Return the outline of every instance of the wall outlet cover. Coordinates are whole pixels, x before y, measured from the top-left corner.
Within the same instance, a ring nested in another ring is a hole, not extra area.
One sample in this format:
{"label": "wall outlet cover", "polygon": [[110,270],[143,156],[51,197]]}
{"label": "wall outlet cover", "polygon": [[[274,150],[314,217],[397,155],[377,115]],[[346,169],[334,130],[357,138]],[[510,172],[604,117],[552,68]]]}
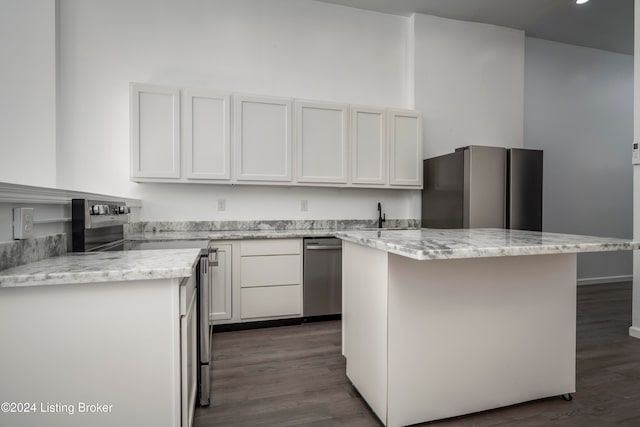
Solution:
{"label": "wall outlet cover", "polygon": [[13,237],[15,240],[32,238],[34,235],[34,208],[13,208]]}
{"label": "wall outlet cover", "polygon": [[226,209],[226,199],[217,199],[217,205],[218,211],[225,211]]}

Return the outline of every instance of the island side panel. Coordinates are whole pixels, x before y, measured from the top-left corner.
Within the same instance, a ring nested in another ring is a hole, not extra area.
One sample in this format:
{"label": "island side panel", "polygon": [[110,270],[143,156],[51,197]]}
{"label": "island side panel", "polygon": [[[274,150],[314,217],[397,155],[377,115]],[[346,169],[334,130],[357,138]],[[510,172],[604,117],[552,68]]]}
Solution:
{"label": "island side panel", "polygon": [[[0,289],[0,335],[3,341],[0,369],[0,402],[34,402],[37,408],[36,413],[0,413],[0,425],[23,426],[45,425],[50,426],[108,426],[125,425],[148,426],[175,426],[180,424],[179,317],[179,296],[177,279],[59,285]],[[80,403],[111,405],[104,413],[80,413]]]}
{"label": "island side panel", "polygon": [[460,415],[575,391],[576,311],[576,255],[572,254],[420,261],[389,254],[389,349],[388,426],[399,426]]}
{"label": "island side panel", "polygon": [[346,374],[377,416],[386,424],[387,404],[387,301],[388,253],[348,242],[343,242],[342,264],[343,268],[343,309],[342,320],[344,353],[346,358]]}

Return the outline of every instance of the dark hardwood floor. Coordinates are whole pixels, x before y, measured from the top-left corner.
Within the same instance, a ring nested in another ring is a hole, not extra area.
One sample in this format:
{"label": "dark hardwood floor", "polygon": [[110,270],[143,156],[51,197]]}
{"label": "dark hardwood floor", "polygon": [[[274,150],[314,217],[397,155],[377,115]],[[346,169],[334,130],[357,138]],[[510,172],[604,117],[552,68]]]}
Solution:
{"label": "dark hardwood floor", "polygon": [[[212,406],[196,410],[195,426],[381,426],[345,376],[345,362],[340,353],[340,320],[282,327],[214,334]],[[628,329],[631,323],[631,283],[584,286],[578,288],[577,325],[577,390],[571,403],[558,398],[549,398],[470,415],[423,424],[427,426],[595,426],[640,426],[640,340],[628,337]]]}

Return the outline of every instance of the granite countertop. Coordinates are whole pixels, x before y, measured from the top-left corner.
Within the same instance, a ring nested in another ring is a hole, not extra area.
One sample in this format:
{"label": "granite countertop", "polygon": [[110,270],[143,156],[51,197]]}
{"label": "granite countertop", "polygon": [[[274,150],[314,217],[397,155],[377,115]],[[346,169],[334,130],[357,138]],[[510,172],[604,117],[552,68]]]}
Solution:
{"label": "granite countertop", "polygon": [[171,231],[130,233],[125,236],[128,241],[162,241],[185,240],[231,240],[254,239],[268,239],[291,238],[335,236],[337,232],[347,230],[331,229],[286,229],[282,230],[227,230],[205,231]]}
{"label": "granite countertop", "polygon": [[200,249],[190,249],[96,252],[72,253],[39,261],[0,271],[0,288],[32,286],[119,281],[181,278],[190,276],[200,254]]}
{"label": "granite countertop", "polygon": [[336,238],[418,260],[471,258],[547,254],[611,251],[640,249],[640,243],[623,239],[587,236],[515,230],[495,229],[422,229],[418,230],[379,231],[340,231],[336,233]]}

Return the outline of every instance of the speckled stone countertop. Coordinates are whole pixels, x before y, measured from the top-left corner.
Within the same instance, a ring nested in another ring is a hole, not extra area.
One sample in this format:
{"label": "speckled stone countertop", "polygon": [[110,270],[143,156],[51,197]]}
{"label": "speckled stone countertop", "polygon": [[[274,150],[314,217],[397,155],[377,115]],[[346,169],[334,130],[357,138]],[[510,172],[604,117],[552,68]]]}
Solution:
{"label": "speckled stone countertop", "polygon": [[126,239],[130,241],[162,241],[185,240],[231,240],[254,239],[302,238],[303,237],[311,237],[334,236],[338,230],[334,229],[322,229],[308,230],[302,229],[300,230],[230,230],[208,231],[186,231],[148,232],[132,233],[127,235]]}
{"label": "speckled stone countertop", "polygon": [[623,239],[527,231],[496,229],[422,229],[418,230],[379,231],[340,231],[335,234],[340,239],[418,260],[471,258],[547,254],[611,251],[640,249],[640,243]]}
{"label": "speckled stone countertop", "polygon": [[190,276],[200,254],[200,249],[186,249],[100,252],[84,253],[72,253],[39,261],[0,271],[0,288],[67,284],[138,280],[182,278]]}

